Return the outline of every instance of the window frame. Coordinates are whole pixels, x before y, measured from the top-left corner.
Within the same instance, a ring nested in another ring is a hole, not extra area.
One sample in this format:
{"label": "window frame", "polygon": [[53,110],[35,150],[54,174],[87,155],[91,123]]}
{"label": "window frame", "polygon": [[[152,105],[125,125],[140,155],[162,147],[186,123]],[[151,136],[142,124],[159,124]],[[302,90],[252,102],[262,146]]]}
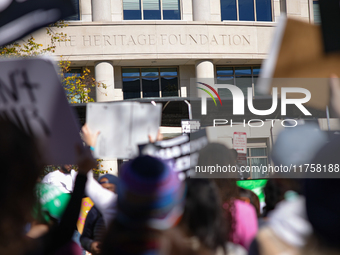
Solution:
{"label": "window frame", "polygon": [[222,18],[222,14],[221,1],[223,1],[224,0],[220,0],[220,5],[221,21],[224,22],[231,22],[235,21],[248,22],[275,22],[274,19],[274,14],[275,16],[274,9],[274,0],[270,0],[271,4],[271,21],[257,21],[256,3],[256,0],[254,0],[254,20],[251,21],[239,20],[239,1],[241,0],[235,0],[236,2],[236,20],[223,20]]}
{"label": "window frame", "polygon": [[[270,160],[269,153],[268,139],[266,138],[255,138],[251,139],[247,139],[247,151],[246,155],[247,161],[247,166],[249,166],[251,170],[252,165],[251,163],[251,159],[258,158],[265,158],[267,161],[267,167],[270,163],[269,164]],[[266,149],[266,156],[251,156],[251,149],[258,149],[256,148],[262,149]],[[253,173],[251,173],[251,178],[253,178]],[[248,162],[248,158],[249,160],[249,165]],[[249,153],[248,151],[249,149]]]}
{"label": "window frame", "polygon": [[[135,66],[122,66],[121,69],[122,85],[123,97],[124,99],[124,84],[123,79],[129,77],[124,77],[123,74],[123,69],[126,68],[138,68],[139,70],[139,76],[133,76],[133,78],[139,78],[140,88],[140,98],[150,98],[148,97],[143,97],[143,86],[142,81],[143,83],[143,77],[146,78],[155,78],[157,77],[159,82],[158,86],[159,90],[159,98],[161,98],[163,97],[162,93],[162,89],[161,78],[164,77],[177,77],[177,88],[178,96],[176,97],[180,97],[180,89],[179,70],[179,66],[164,66],[160,67],[148,66],[141,67]],[[158,76],[142,76],[142,69],[144,69],[145,68],[157,68],[158,70]],[[177,75],[175,76],[165,75],[167,76],[161,76],[161,72],[160,69],[162,68],[176,68],[177,70]]]}
{"label": "window frame", "polygon": [[[152,21],[157,21],[164,20],[163,17],[163,0],[158,0],[160,1],[160,5],[161,19],[149,19],[145,20],[144,17],[143,0],[138,0],[140,1],[140,5],[141,19],[130,19],[133,20]],[[182,4],[182,0],[177,0],[179,1],[179,5],[180,11],[179,9],[180,19],[165,19],[165,21],[174,21],[179,20],[180,22],[183,18],[183,14],[182,11],[183,9]],[[124,0],[122,0],[122,17],[124,21],[126,21],[124,17]]]}
{"label": "window frame", "polygon": [[[247,76],[252,78],[252,97],[256,96],[255,95],[255,82],[254,78],[259,78],[259,74],[255,75],[255,77],[254,76],[254,68],[259,68],[261,71],[261,65],[231,65],[233,66],[227,65],[217,65],[215,66],[216,82],[218,79],[218,77],[233,77],[233,84],[237,86],[236,80],[236,76],[238,76],[235,72],[236,68],[241,67],[250,67],[251,69],[251,74],[244,74],[241,76]],[[221,68],[219,67],[232,68],[233,68],[233,74],[231,75],[217,75],[217,68]]]}
{"label": "window frame", "polygon": [[78,5],[78,10],[75,11],[77,11],[78,19],[67,19],[66,17],[65,21],[70,22],[78,22],[82,20],[82,16],[81,9],[82,0],[75,0],[78,2],[77,7]]}

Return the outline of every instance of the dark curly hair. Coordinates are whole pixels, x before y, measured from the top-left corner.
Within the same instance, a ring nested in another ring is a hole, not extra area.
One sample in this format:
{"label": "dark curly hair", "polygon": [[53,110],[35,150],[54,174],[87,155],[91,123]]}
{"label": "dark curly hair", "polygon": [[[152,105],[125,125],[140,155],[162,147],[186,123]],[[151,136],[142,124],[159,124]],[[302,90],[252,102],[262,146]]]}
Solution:
{"label": "dark curly hair", "polygon": [[226,230],[227,232],[226,224],[221,202],[216,184],[212,180],[204,179],[187,179],[186,182],[187,192],[183,215],[179,225],[181,228],[185,229],[189,236],[196,236],[204,246],[210,250],[216,251],[218,247],[225,248],[226,236]]}
{"label": "dark curly hair", "polygon": [[[229,173],[223,176],[224,178],[213,179],[217,187],[224,210],[225,208],[226,226],[226,240],[232,241],[232,237],[235,230],[235,220],[233,216],[235,213],[234,200],[239,198],[239,190],[236,183],[237,174]],[[233,154],[231,150],[224,145],[219,143],[210,143],[200,151],[197,165],[202,166],[213,166],[217,164],[220,166],[235,166],[235,159]]]}

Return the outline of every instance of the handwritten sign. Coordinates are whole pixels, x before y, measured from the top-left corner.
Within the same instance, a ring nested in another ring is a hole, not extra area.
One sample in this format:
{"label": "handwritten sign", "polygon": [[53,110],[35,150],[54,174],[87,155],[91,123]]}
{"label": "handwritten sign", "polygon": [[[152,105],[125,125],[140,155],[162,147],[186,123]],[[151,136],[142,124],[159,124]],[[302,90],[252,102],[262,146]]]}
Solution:
{"label": "handwritten sign", "polygon": [[20,59],[0,60],[0,119],[12,121],[20,128],[36,138],[45,164],[71,164],[76,163],[75,146],[82,144],[79,132],[79,127],[68,103],[66,97],[55,68],[51,60],[44,58],[37,58],[35,59]]}
{"label": "handwritten sign", "polygon": [[159,141],[155,143],[151,143],[139,146],[141,156],[142,155],[148,155],[156,157],[164,160],[168,162],[172,166],[174,170],[180,173],[179,176],[182,179],[189,176],[193,175],[193,170],[196,165],[198,161],[199,151],[203,148],[208,144],[208,139],[206,135],[206,131],[204,129],[193,133],[189,135],[185,134],[169,140]]}

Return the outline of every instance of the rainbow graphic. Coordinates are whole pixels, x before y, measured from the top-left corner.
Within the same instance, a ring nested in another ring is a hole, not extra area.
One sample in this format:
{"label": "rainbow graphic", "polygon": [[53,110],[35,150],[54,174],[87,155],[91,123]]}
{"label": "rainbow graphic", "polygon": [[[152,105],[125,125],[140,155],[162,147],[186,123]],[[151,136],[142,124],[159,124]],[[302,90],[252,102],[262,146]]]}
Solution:
{"label": "rainbow graphic", "polygon": [[[212,91],[214,92],[214,93],[217,97],[218,98],[221,105],[222,107],[222,102],[220,97],[216,90],[211,86],[207,84],[201,82],[197,82],[197,83],[207,87],[208,88]],[[206,89],[199,87],[197,87],[197,88],[202,90],[206,92],[213,100],[215,104],[216,107],[217,105],[216,101],[212,93]]]}

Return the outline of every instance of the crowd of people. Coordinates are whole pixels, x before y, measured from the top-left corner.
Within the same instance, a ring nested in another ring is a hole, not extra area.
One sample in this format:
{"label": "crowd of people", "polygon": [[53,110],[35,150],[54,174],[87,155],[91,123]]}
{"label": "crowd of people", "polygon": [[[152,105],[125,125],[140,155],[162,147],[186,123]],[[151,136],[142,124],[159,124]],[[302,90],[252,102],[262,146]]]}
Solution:
{"label": "crowd of people", "polygon": [[[15,125],[5,120],[1,120],[0,147],[0,156],[2,181],[0,203],[0,254],[23,255],[58,254],[82,254],[86,251],[96,255],[124,254],[167,255],[194,254],[204,255],[213,254],[227,254],[231,255],[256,254],[266,255],[277,254],[340,254],[339,234],[340,222],[340,204],[337,199],[340,192],[340,179],[302,179],[270,178],[264,188],[265,206],[261,206],[258,197],[252,191],[240,188],[237,184],[238,175],[221,178],[188,178],[183,181],[167,162],[151,156],[139,156],[123,164],[117,177],[109,174],[103,175],[96,181],[91,170],[98,165],[92,156],[90,148],[94,146],[97,134],[92,134],[86,125],[83,129],[84,140],[87,146],[74,148],[78,153],[77,173],[68,165],[63,165],[57,170],[45,176],[39,186],[38,181],[41,176],[43,167],[35,140]],[[303,143],[309,148],[308,158],[310,162],[324,164],[339,164],[340,139],[336,138],[316,144],[311,142],[317,135],[309,126],[302,130],[283,131],[273,149],[274,161],[282,164],[297,163],[305,159],[299,146]],[[216,143],[210,143],[199,152],[198,165],[236,165],[235,153],[224,145]],[[88,213],[81,237],[76,229],[76,225],[83,197],[88,196],[95,204]],[[298,133],[297,138],[291,142],[289,151],[285,150],[285,136],[294,137],[294,132]],[[54,187],[47,190],[45,185]]]}
{"label": "crowd of people", "polygon": [[[42,183],[55,187],[58,191],[53,191],[54,195],[67,194],[67,204],[59,214],[42,206],[47,198],[37,191],[37,181],[41,174],[42,167],[39,154],[34,140],[13,124],[1,120],[2,133],[1,134],[0,159],[4,167],[2,173],[0,223],[0,254],[82,254],[85,250],[93,254],[230,254],[238,255],[251,254],[340,254],[337,231],[340,224],[339,218],[340,206],[337,200],[340,185],[338,179],[269,179],[264,189],[266,205],[261,209],[258,198],[252,191],[239,188],[236,183],[236,178],[203,179],[189,178],[184,181],[180,181],[177,174],[165,161],[148,156],[140,156],[123,164],[118,177],[108,174],[101,176],[96,182],[90,170],[97,166],[88,147],[76,148],[78,155],[78,172],[73,171],[71,165],[66,165],[44,177]],[[234,153],[223,144],[211,143],[201,150],[198,164],[218,163],[222,165],[235,164]],[[88,214],[79,244],[74,241],[81,200],[85,195],[92,199],[94,205]],[[338,140],[332,140],[316,153],[314,162],[339,162],[337,154],[339,144]],[[94,138],[86,137],[85,142],[93,143]],[[91,137],[90,131],[85,126],[84,133]]]}

